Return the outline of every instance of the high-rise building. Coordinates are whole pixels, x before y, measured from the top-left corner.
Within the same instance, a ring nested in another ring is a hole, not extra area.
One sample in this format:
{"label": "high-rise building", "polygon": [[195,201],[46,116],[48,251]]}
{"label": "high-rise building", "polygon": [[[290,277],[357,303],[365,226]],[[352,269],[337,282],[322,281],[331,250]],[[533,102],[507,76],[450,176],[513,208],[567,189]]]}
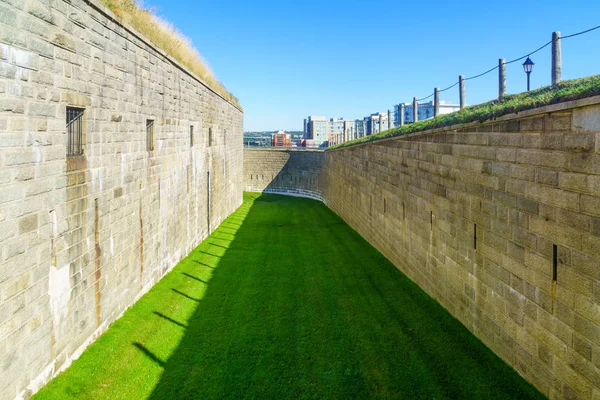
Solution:
{"label": "high-rise building", "polygon": [[326,147],[328,138],[327,137],[329,130],[329,121],[323,116],[310,116],[304,120],[304,140],[309,140],[314,143],[321,147]]}
{"label": "high-rise building", "polygon": [[363,119],[356,119],[354,122],[354,135],[353,139],[359,138],[365,136],[365,120]]}
{"label": "high-rise building", "polygon": [[326,147],[329,145],[338,144],[347,141],[354,133],[354,122],[345,120],[342,118],[332,118],[328,119],[323,116],[310,116],[304,120],[304,143],[315,145],[319,147]]}
{"label": "high-rise building", "polygon": [[354,121],[344,121],[344,133],[342,138],[342,142],[344,142],[355,139],[354,138]]}
{"label": "high-rise building", "polygon": [[328,126],[328,145],[333,145],[337,144],[342,143],[345,131],[345,122],[343,118],[330,118]]}

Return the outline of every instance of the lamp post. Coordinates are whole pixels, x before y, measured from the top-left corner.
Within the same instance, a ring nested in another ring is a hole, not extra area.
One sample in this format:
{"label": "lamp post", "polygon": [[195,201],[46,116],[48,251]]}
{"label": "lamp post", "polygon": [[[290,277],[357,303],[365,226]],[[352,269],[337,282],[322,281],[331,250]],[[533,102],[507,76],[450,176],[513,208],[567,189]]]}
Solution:
{"label": "lamp post", "polygon": [[530,58],[528,56],[527,58],[523,64],[522,63],[525,72],[527,75],[527,91],[530,91],[530,75],[533,69],[534,65],[534,64]]}

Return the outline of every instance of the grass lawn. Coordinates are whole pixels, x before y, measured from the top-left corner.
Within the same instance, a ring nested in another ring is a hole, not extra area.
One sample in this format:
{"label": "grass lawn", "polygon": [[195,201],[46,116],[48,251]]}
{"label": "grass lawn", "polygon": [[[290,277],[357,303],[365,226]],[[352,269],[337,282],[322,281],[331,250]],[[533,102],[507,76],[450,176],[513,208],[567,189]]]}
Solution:
{"label": "grass lawn", "polygon": [[227,220],[105,333],[68,369],[37,394],[36,399],[213,399],[217,398],[302,399],[396,398],[411,399],[516,399],[543,398],[536,390],[474,337],[459,323],[333,213],[318,201],[274,195],[246,194],[243,206]]}

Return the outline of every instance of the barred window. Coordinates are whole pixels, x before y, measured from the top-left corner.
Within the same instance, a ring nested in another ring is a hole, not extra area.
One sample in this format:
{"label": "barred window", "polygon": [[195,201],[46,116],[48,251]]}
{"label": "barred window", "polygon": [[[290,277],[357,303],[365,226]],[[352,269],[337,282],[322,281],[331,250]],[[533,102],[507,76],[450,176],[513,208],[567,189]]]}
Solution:
{"label": "barred window", "polygon": [[68,135],[67,152],[67,156],[77,156],[83,154],[83,119],[84,109],[79,108],[67,107],[66,119],[67,135]]}
{"label": "barred window", "polygon": [[146,137],[147,151],[151,151],[154,150],[154,120],[147,119],[146,124]]}
{"label": "barred window", "polygon": [[190,126],[190,147],[193,147],[194,143],[194,135],[193,137],[194,131],[194,126]]}

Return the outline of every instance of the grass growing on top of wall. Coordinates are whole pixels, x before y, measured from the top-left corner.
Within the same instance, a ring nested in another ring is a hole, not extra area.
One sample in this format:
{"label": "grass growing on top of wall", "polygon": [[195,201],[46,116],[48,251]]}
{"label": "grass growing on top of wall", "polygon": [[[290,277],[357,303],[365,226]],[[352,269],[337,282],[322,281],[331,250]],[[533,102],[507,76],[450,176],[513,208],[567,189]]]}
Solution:
{"label": "grass growing on top of wall", "polygon": [[101,0],[101,2],[120,18],[124,22],[130,25],[152,42],[200,78],[215,91],[239,107],[238,99],[226,90],[224,86],[218,81],[199,53],[192,45],[190,39],[181,34],[176,28],[166,21],[159,18],[150,11],[142,8],[137,0]]}
{"label": "grass growing on top of wall", "polygon": [[528,92],[506,96],[500,101],[496,100],[465,108],[459,111],[411,124],[385,131],[381,133],[360,138],[330,147],[329,149],[341,148],[361,143],[376,141],[382,139],[448,126],[473,122],[484,122],[504,115],[562,102],[600,95],[600,74],[590,77],[562,82],[555,86],[549,86]]}
{"label": "grass growing on top of wall", "polygon": [[246,194],[243,205],[90,347],[74,364],[39,393],[35,399],[214,399],[218,398],[289,399],[366,399],[370,398],[441,399],[521,399],[543,398],[536,390],[488,349],[434,300],[426,294],[322,203],[312,200],[274,195]]}

